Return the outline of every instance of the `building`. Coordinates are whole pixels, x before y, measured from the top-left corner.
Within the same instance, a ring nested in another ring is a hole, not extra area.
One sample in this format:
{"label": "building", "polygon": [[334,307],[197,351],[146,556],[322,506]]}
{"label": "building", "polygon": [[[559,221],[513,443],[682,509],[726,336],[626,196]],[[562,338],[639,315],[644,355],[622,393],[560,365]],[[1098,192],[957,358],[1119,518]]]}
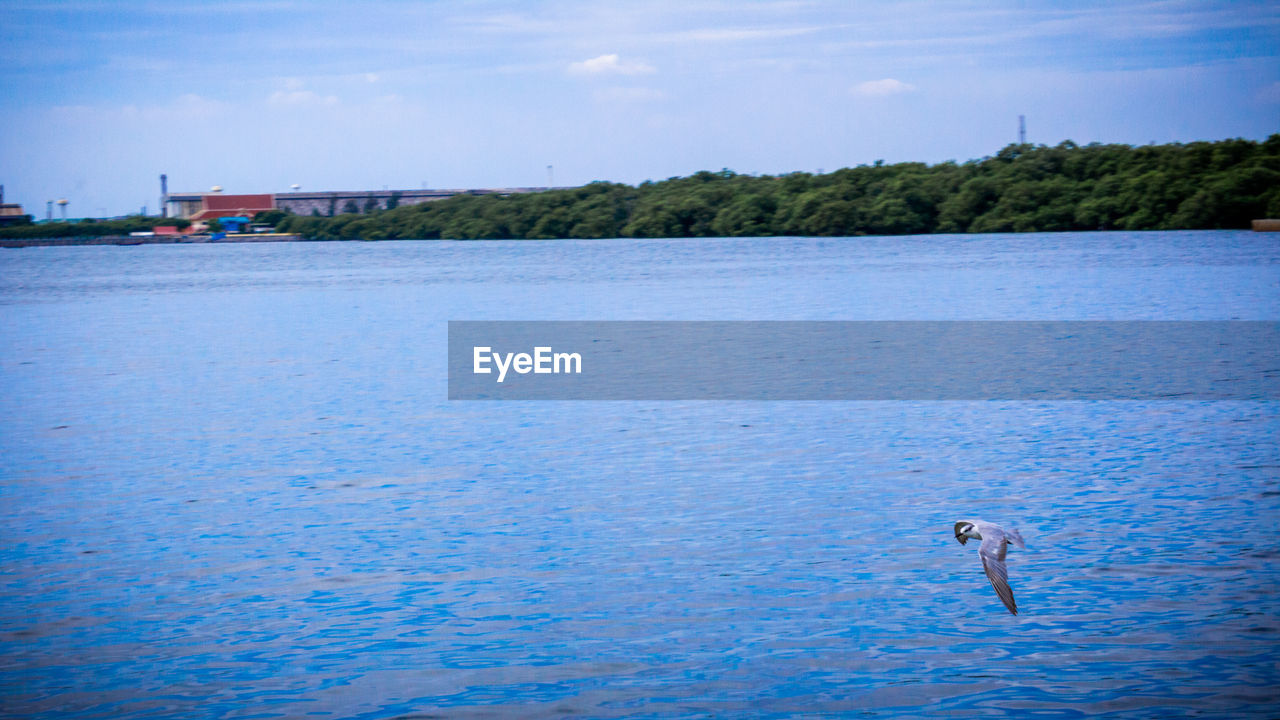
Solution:
{"label": "building", "polygon": [[241,233],[250,223],[250,218],[246,216],[221,216],[219,221],[225,231],[231,233]]}
{"label": "building", "polygon": [[223,194],[219,192],[199,193],[181,193],[167,195],[165,199],[166,216],[189,219],[194,222],[229,217],[252,216],[259,212],[272,210],[276,208],[274,196],[270,194],[236,195]]}
{"label": "building", "polygon": [[30,216],[25,213],[21,204],[12,204],[0,203],[0,226],[26,223],[31,220]]}
{"label": "building", "polygon": [[392,207],[414,205],[461,195],[506,195],[544,191],[552,188],[497,188],[491,189],[397,190],[300,192],[247,195],[230,195],[215,191],[204,193],[167,193],[163,197],[166,216],[196,221],[237,216],[253,217],[258,212],[275,209],[284,210],[297,215],[312,215],[331,216],[350,212],[365,213]]}
{"label": "building", "polygon": [[32,219],[24,212],[21,204],[12,204],[4,203],[4,186],[0,184],[0,226],[26,223]]}

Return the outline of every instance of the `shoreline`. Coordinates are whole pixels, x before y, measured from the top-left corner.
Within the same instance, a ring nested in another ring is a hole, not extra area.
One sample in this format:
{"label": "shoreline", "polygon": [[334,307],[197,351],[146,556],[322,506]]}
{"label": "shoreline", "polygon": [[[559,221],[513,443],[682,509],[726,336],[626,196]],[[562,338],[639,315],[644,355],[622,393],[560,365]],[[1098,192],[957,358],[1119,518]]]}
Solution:
{"label": "shoreline", "polygon": [[[126,246],[161,244],[210,244],[296,242],[388,242],[420,241],[445,242],[539,242],[599,240],[732,240],[749,238],[732,236],[680,237],[629,237],[599,238],[577,237],[525,239],[521,238],[388,238],[373,240],[362,238],[338,238],[310,239],[298,233],[259,233],[230,235],[214,240],[209,235],[140,237],[115,235],[87,237],[15,238],[0,238],[0,248],[95,246],[115,245]],[[1116,232],[1123,233],[1198,232],[1215,232],[1228,231],[1265,233],[1280,230],[1280,220],[1255,220],[1253,228],[1187,229],[1165,230],[1066,230],[990,233],[924,233],[836,236],[787,235],[763,235],[751,237],[776,239],[787,238],[848,239],[879,237],[909,237],[971,235],[1026,235]],[[1258,223],[1269,223],[1274,225],[1260,227]]]}
{"label": "shoreline", "polygon": [[113,245],[128,246],[150,244],[212,244],[262,242],[299,242],[305,240],[301,235],[289,233],[259,233],[255,234],[236,234],[213,240],[210,235],[174,236],[151,236],[145,237],[121,236],[28,238],[12,238],[0,239],[0,247],[9,248],[39,247],[46,246],[74,246]]}

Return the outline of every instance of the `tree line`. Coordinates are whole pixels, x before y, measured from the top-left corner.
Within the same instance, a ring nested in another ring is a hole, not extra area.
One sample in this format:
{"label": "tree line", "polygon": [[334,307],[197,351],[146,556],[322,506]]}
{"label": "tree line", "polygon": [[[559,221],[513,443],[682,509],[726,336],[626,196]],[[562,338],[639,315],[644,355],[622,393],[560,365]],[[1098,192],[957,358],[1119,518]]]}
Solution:
{"label": "tree line", "polygon": [[799,172],[771,177],[708,171],[632,186],[601,181],[577,188],[511,195],[464,195],[410,206],[349,212],[326,217],[271,213],[278,230],[317,240],[362,239],[510,239],[751,236],[837,236],[954,233],[1247,228],[1253,218],[1280,217],[1280,133],[1260,142],[1241,139],[1134,147],[1116,144],[1009,145],[991,157],[960,163],[875,163],[819,174]]}
{"label": "tree line", "polygon": [[190,220],[155,216],[134,215],[121,218],[97,220],[93,219],[83,219],[70,222],[55,222],[33,223],[28,215],[23,223],[0,227],[0,238],[24,238],[89,237],[125,236],[133,232],[148,232],[159,226],[174,226],[181,230],[191,226]]}
{"label": "tree line", "polygon": [[313,239],[500,239],[747,236],[835,236],[949,233],[1247,228],[1253,218],[1280,217],[1280,133],[1260,142],[1245,140],[1140,146],[1062,143],[1056,146],[1010,145],[991,157],[963,163],[876,163],[818,175],[800,172],[777,176],[751,176],[724,170],[632,186],[600,182],[578,188],[505,196],[462,196],[388,210],[323,217],[286,216],[277,228]]}

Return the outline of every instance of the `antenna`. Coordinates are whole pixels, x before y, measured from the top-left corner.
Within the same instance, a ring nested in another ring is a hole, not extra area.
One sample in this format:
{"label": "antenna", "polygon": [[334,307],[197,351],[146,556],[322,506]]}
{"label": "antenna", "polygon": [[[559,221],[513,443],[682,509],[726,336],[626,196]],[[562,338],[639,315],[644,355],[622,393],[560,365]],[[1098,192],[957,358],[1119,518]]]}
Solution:
{"label": "antenna", "polygon": [[1019,115],[1019,125],[1018,138],[1019,145],[1022,145],[1026,143],[1026,136],[1025,115]]}
{"label": "antenna", "polygon": [[554,186],[554,174],[553,165],[547,165],[548,183],[549,188]]}

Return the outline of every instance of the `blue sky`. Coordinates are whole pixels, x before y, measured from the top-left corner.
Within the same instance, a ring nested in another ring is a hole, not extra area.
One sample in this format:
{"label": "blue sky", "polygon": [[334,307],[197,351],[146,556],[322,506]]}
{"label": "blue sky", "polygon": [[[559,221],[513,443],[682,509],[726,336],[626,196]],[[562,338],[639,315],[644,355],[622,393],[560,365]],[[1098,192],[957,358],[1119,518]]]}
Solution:
{"label": "blue sky", "polygon": [[798,0],[551,1],[183,2],[0,2],[0,177],[8,202],[20,202],[42,218],[47,200],[67,197],[71,215],[112,215],[157,207],[161,171],[175,191],[223,186],[227,192],[284,192],[295,183],[308,190],[546,185],[551,164],[557,186],[604,180],[633,183],[725,167],[744,173],[816,171],[873,162],[966,160],[990,155],[1016,139],[1018,114],[1026,115],[1029,142],[1161,143],[1237,137],[1261,139],[1280,130],[1280,4],[1269,2],[829,2]]}

